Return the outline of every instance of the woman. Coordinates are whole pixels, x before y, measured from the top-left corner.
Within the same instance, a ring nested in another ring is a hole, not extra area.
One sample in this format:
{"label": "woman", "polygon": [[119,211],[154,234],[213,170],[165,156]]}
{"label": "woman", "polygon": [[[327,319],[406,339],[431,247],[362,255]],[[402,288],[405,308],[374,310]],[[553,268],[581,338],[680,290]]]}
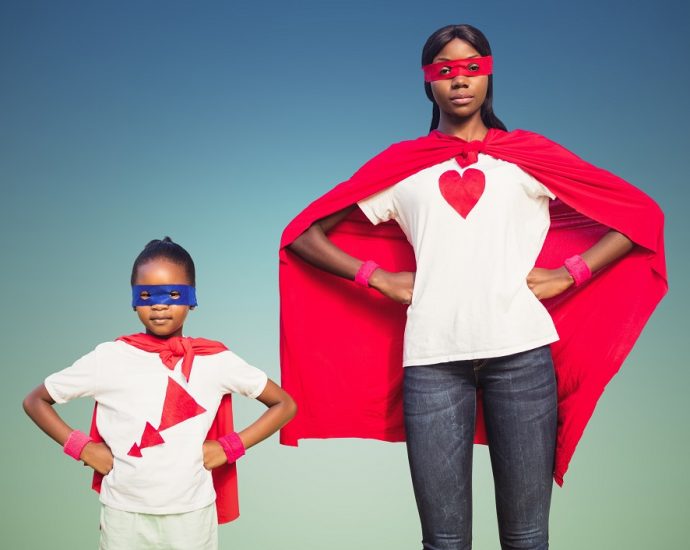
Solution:
{"label": "woman", "polygon": [[[281,245],[281,348],[284,385],[300,405],[300,414],[282,434],[283,443],[294,444],[301,437],[372,437],[394,441],[406,438],[412,479],[422,526],[424,549],[470,549],[472,441],[489,443],[502,548],[548,548],[548,519],[553,478],[560,484],[580,435],[606,383],[613,376],[666,288],[662,233],[663,215],[651,199],[619,178],[590,165],[541,136],[522,131],[507,132],[492,110],[492,62],[490,46],[481,32],[467,24],[441,28],[428,39],[422,53],[426,92],[434,107],[430,136],[394,145],[370,161],[351,178],[308,207],[286,228]],[[325,276],[314,267],[341,278]],[[401,424],[401,386],[404,429]]]}

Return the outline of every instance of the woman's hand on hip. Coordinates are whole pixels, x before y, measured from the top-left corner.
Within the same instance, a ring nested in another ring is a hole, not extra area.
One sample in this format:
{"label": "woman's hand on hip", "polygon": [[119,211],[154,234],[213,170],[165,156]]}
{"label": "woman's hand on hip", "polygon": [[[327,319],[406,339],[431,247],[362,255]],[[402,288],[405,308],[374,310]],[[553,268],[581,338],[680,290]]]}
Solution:
{"label": "woman's hand on hip", "polygon": [[539,300],[550,298],[560,294],[569,288],[574,284],[574,280],[565,267],[555,269],[533,268],[527,276],[527,285]]}
{"label": "woman's hand on hip", "polygon": [[399,303],[407,304],[411,304],[415,277],[415,273],[406,271],[398,272],[389,272],[379,268],[373,272],[369,280],[369,285],[377,290],[387,297]]}

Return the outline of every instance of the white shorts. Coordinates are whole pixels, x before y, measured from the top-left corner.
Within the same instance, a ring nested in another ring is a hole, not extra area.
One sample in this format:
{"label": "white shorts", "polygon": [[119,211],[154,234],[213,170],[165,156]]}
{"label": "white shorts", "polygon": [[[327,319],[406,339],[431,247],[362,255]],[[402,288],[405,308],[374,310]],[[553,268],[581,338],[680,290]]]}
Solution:
{"label": "white shorts", "polygon": [[122,511],[103,505],[101,509],[100,524],[101,534],[99,550],[218,550],[217,517],[215,502],[206,507],[190,512],[178,514],[157,515]]}

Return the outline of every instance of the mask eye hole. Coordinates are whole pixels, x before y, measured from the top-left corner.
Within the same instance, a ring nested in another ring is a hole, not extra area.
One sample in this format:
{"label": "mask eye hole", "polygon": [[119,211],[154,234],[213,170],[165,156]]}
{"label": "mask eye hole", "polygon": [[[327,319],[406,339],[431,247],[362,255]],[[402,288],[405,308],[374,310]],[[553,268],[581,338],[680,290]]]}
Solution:
{"label": "mask eye hole", "polygon": [[451,67],[447,66],[443,66],[439,71],[439,74],[442,75],[448,75],[451,71]]}
{"label": "mask eye hole", "polygon": [[139,296],[142,300],[146,300],[150,299],[151,295],[150,295],[149,291],[144,290],[140,292]]}
{"label": "mask eye hole", "polygon": [[478,63],[474,62],[467,65],[467,70],[472,72],[476,72],[478,71],[480,67]]}
{"label": "mask eye hole", "polygon": [[169,294],[172,299],[175,300],[179,299],[181,296],[180,292],[176,290],[172,290]]}

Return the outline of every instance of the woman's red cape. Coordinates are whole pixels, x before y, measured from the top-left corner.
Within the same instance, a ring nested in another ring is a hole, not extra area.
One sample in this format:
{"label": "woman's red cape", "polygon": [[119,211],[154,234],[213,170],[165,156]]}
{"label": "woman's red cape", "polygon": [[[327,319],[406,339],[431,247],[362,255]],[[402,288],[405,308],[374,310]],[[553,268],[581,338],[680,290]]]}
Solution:
{"label": "woman's red cape", "polygon": [[[172,370],[181,358],[183,362],[181,370],[188,381],[189,380],[195,355],[209,355],[219,353],[228,349],[222,342],[201,338],[177,337],[165,339],[142,333],[138,333],[121,337],[117,339],[144,351],[159,354],[163,363]],[[235,520],[239,515],[236,463],[222,465],[212,470],[213,483],[216,494],[216,507],[218,523],[222,524]],[[206,438],[208,440],[215,440],[234,431],[231,394],[226,394],[222,398],[217,412]],[[104,442],[97,428],[97,416],[98,404],[96,403],[92,417],[90,436],[97,442]],[[95,471],[91,487],[100,493],[103,476]]]}
{"label": "woman's red cape", "polygon": [[[402,410],[402,345],[406,309],[376,292],[312,267],[286,248],[317,219],[327,216],[428,167],[455,157],[463,167],[474,161],[478,152],[515,164],[540,181],[559,198],[551,203],[551,227],[535,266],[549,268],[561,267],[567,257],[585,251],[612,227],[638,244],[629,254],[597,273],[587,284],[544,302],[553,319],[561,340],[551,345],[558,386],[558,428],[554,478],[560,486],[577,444],[603,390],[620,367],[667,288],[663,238],[663,212],[650,197],[622,179],[583,160],[557,144],[537,134],[521,130],[507,132],[491,128],[484,140],[470,142],[435,131],[424,137],[395,144],[366,163],[352,177],[312,203],[289,224],[282,235],[280,253],[280,341],[282,384],[298,403],[299,414],[281,430],[281,443],[294,446],[302,438],[358,437],[402,442],[405,438]],[[373,226],[357,208],[328,235],[339,246],[359,259],[373,259],[388,271],[415,270],[413,250],[395,221]],[[487,444],[479,392],[475,442]]]}

